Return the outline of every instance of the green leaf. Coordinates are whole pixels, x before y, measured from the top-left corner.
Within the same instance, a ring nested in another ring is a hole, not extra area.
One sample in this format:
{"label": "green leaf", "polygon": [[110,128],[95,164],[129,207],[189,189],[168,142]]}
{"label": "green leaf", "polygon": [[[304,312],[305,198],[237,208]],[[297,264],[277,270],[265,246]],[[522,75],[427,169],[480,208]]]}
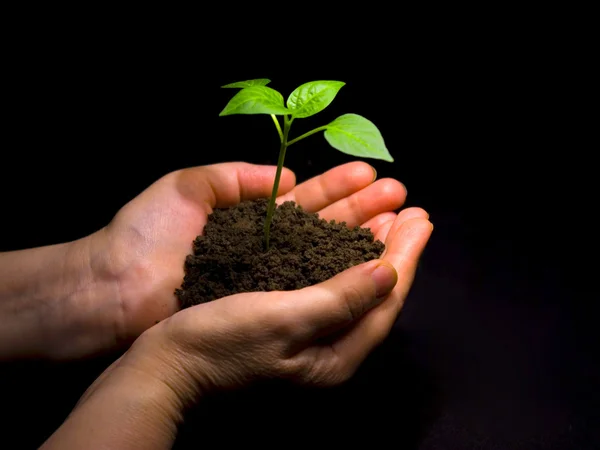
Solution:
{"label": "green leaf", "polygon": [[255,86],[264,86],[270,83],[271,80],[267,79],[252,79],[254,80],[249,80],[237,82],[232,83],[221,86],[223,88],[245,88]]}
{"label": "green leaf", "polygon": [[331,146],[344,153],[360,157],[379,159],[390,162],[394,161],[385,145],[384,141],[380,132],[376,126],[370,121],[363,117],[355,114],[346,114],[339,117],[327,125],[324,135]]}
{"label": "green leaf", "polygon": [[290,95],[287,100],[287,106],[291,111],[294,118],[305,118],[313,115],[325,109],[333,100],[339,91],[346,83],[338,81],[312,81],[304,84],[295,89]]}
{"label": "green leaf", "polygon": [[283,96],[277,91],[265,86],[252,86],[240,90],[229,102],[219,115],[223,116],[235,114],[270,114],[281,115],[290,114],[290,112],[284,105]]}

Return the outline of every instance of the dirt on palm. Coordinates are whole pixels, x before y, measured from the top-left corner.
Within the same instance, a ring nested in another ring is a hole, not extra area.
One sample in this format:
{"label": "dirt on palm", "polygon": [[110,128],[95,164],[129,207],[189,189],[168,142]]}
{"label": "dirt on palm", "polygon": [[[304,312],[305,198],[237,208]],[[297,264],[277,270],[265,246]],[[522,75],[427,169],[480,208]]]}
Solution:
{"label": "dirt on palm", "polygon": [[384,244],[375,240],[370,230],[358,227],[350,228],[343,222],[337,223],[320,218],[317,214],[307,212],[293,202],[285,202],[276,209],[271,227],[269,251],[264,251],[264,228],[268,199],[243,202],[232,208],[215,210],[210,216],[202,234],[197,237],[193,244],[193,254],[188,255],[185,262],[185,276],[181,287],[175,291],[182,309],[234,294],[253,291],[294,290],[322,282],[350,267],[379,257],[384,249]]}

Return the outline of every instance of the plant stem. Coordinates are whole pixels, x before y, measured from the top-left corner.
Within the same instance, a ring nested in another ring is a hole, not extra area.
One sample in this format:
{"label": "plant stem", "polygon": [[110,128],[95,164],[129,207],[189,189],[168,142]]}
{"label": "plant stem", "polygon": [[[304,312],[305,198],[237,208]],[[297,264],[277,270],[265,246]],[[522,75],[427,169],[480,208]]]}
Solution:
{"label": "plant stem", "polygon": [[307,137],[316,133],[327,129],[327,126],[323,126],[316,128],[288,142],[287,145],[288,147],[293,144]]}
{"label": "plant stem", "polygon": [[[284,162],[286,151],[288,144],[287,140],[291,124],[293,120],[284,115],[284,127],[283,132],[281,135],[281,145],[278,160],[277,168],[271,196],[268,206],[264,229],[265,245],[267,251],[269,248],[270,227],[275,209],[275,202],[277,194]],[[277,121],[275,122],[279,125]]]}
{"label": "plant stem", "polygon": [[278,120],[276,116],[277,115],[271,114],[271,116],[275,124],[280,140],[280,142],[283,142],[283,134]]}

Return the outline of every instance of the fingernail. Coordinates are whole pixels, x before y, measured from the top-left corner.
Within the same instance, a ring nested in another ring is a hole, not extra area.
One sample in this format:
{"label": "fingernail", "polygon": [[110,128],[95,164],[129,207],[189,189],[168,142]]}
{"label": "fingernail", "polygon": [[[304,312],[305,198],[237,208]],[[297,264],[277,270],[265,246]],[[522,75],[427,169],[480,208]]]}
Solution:
{"label": "fingernail", "polygon": [[377,178],[377,169],[376,171],[375,167],[371,166],[373,173],[373,177],[372,182],[374,182]]}
{"label": "fingernail", "polygon": [[398,279],[396,270],[388,263],[383,262],[372,273],[372,277],[375,283],[376,289],[376,297],[379,298],[383,297],[389,293],[393,289],[396,284]]}

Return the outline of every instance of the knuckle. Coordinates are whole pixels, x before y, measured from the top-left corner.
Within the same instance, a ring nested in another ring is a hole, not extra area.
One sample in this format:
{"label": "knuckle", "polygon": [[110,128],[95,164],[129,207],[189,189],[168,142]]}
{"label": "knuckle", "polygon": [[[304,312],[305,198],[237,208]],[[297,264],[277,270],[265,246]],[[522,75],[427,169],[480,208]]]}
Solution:
{"label": "knuckle", "polygon": [[262,317],[264,326],[268,329],[277,337],[288,337],[294,335],[297,325],[295,322],[291,304],[289,300],[283,298],[279,295],[275,293],[268,293],[273,294],[271,299],[266,304]]}
{"label": "knuckle", "polygon": [[321,370],[315,371],[312,373],[311,384],[318,386],[329,387],[339,386],[339,385],[343,384],[351,379],[355,371],[349,361],[342,359],[336,359],[336,361],[326,367],[322,367]]}
{"label": "knuckle", "polygon": [[348,379],[345,375],[345,372],[334,365],[330,364],[321,364],[317,365],[313,365],[304,368],[300,375],[300,379],[303,384],[318,387],[333,387],[342,384]]}
{"label": "knuckle", "polygon": [[296,380],[298,379],[303,380],[305,377],[306,367],[303,361],[297,358],[281,358],[277,363],[275,368],[277,372],[282,378],[287,379]]}
{"label": "knuckle", "polygon": [[362,316],[365,312],[365,292],[355,286],[349,285],[344,287],[341,293],[340,298],[341,307],[347,315],[348,322],[353,322]]}
{"label": "knuckle", "polygon": [[294,379],[298,382],[305,385],[320,387],[333,387],[344,383],[352,377],[356,369],[354,363],[347,358],[342,357],[336,353],[333,347],[326,346],[317,349],[300,358],[296,358],[286,361],[287,367],[287,376]]}
{"label": "knuckle", "polygon": [[355,214],[355,216],[361,219],[361,220],[366,216],[364,213],[363,205],[363,201],[361,199],[358,195],[354,195],[349,198],[351,211]]}

